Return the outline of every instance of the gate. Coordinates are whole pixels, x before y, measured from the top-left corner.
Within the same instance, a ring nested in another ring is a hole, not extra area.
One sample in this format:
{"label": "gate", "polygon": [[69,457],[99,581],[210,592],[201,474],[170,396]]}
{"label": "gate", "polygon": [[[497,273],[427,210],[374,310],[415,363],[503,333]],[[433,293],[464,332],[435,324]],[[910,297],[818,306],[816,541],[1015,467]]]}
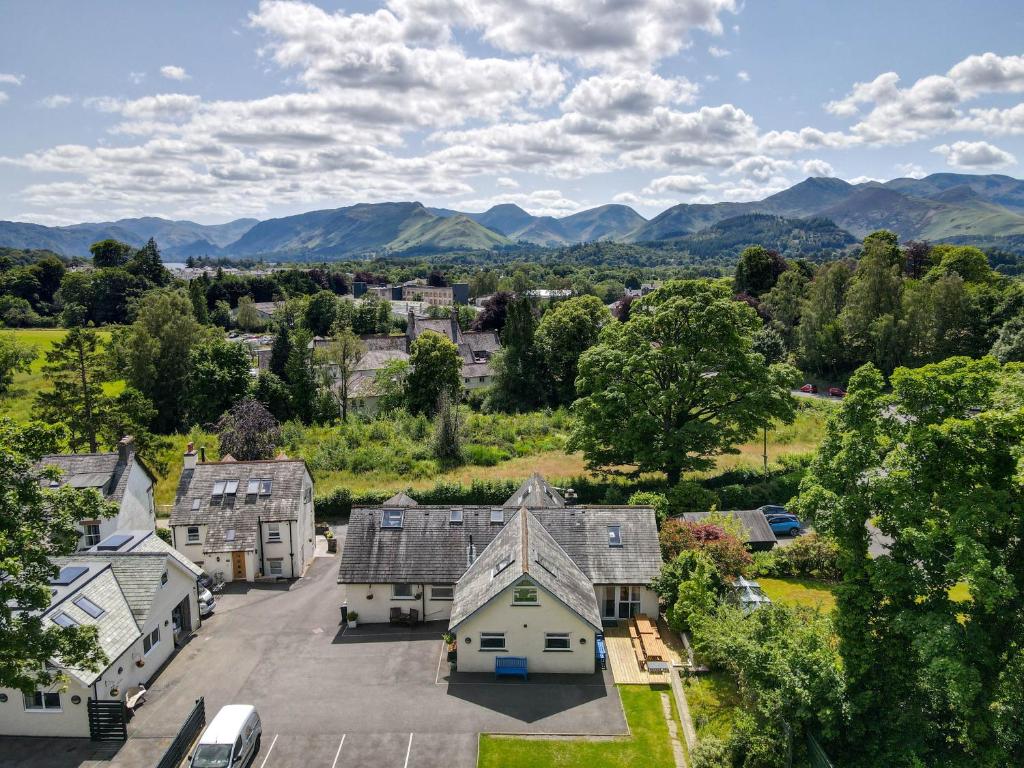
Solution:
{"label": "gate", "polygon": [[127,740],[126,711],[123,702],[119,700],[102,701],[89,698],[87,702],[87,711],[91,740],[100,742],[123,741]]}
{"label": "gate", "polygon": [[206,723],[204,698],[200,697],[184,722],[181,728],[157,765],[157,768],[177,768],[185,757],[193,743],[199,735]]}

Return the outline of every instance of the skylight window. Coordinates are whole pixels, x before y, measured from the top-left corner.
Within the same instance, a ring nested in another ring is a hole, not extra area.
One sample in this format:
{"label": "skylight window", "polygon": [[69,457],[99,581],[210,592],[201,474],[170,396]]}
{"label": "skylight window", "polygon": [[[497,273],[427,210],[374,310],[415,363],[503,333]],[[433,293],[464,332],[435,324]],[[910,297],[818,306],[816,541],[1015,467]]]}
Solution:
{"label": "skylight window", "polygon": [[88,568],[83,566],[67,566],[60,569],[59,575],[50,581],[50,584],[56,586],[65,586],[69,585],[88,571]]}
{"label": "skylight window", "polygon": [[62,627],[67,628],[75,627],[80,625],[79,622],[74,619],[64,612],[60,612],[52,617],[53,622]]}
{"label": "skylight window", "polygon": [[115,534],[102,541],[96,546],[97,550],[104,551],[116,551],[132,540],[132,536],[123,534]]}
{"label": "skylight window", "polygon": [[73,603],[85,613],[95,619],[103,615],[105,611],[83,595],[73,599]]}
{"label": "skylight window", "polygon": [[260,483],[260,479],[251,479],[248,481],[246,495],[249,496],[254,496],[258,495]]}
{"label": "skylight window", "polygon": [[192,502],[192,510],[195,511],[200,509],[201,502],[201,498],[195,498]]}
{"label": "skylight window", "polygon": [[224,495],[226,483],[225,481],[216,481],[213,486],[211,501],[212,504],[220,504]]}
{"label": "skylight window", "polygon": [[234,528],[226,529],[224,536],[224,540],[230,542],[235,540],[236,532]]}
{"label": "skylight window", "polygon": [[381,528],[402,528],[404,517],[404,511],[399,509],[392,509],[390,510],[384,510],[382,515]]}
{"label": "skylight window", "polygon": [[224,492],[225,496],[232,497],[236,495],[239,482],[238,480],[230,480],[225,482],[225,488]]}
{"label": "skylight window", "polygon": [[265,478],[260,480],[259,491],[259,495],[262,497],[271,495],[273,482],[272,479]]}
{"label": "skylight window", "polygon": [[623,547],[621,532],[621,525],[608,525],[608,537],[609,547]]}
{"label": "skylight window", "polygon": [[499,508],[500,509],[492,509],[490,515],[490,522],[493,524],[504,524],[504,510]]}
{"label": "skylight window", "polygon": [[451,509],[450,512],[450,524],[461,524],[463,521],[463,509]]}

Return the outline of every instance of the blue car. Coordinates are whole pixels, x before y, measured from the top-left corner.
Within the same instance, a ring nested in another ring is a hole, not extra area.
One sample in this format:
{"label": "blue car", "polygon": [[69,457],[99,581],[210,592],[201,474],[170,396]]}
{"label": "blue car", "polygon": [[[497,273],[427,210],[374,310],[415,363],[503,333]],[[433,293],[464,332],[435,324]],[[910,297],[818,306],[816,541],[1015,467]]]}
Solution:
{"label": "blue car", "polygon": [[777,536],[785,535],[794,536],[800,535],[801,525],[799,519],[792,515],[771,515],[766,518],[773,532]]}

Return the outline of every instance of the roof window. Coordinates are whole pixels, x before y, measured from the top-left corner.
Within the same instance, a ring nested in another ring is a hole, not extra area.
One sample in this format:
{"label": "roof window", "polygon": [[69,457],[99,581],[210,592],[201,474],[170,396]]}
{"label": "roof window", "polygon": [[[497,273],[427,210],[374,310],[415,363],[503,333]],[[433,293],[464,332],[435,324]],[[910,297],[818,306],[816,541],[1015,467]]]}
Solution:
{"label": "roof window", "polygon": [[83,595],[78,597],[73,600],[73,603],[86,614],[95,619],[100,617],[106,612],[94,603],[88,598]]}
{"label": "roof window", "polygon": [[490,513],[490,522],[493,524],[504,524],[504,510],[500,508],[496,509],[492,509]]}
{"label": "roof window", "polygon": [[404,511],[400,509],[389,509],[383,511],[381,523],[381,528],[402,528],[404,519]]}
{"label": "roof window", "polygon": [[463,520],[463,510],[460,508],[456,509],[451,509],[450,511],[449,520],[450,524],[462,524]]}
{"label": "roof window", "polygon": [[62,627],[67,628],[75,627],[80,625],[80,623],[64,612],[60,612],[52,617],[53,622]]}
{"label": "roof window", "polygon": [[623,547],[621,532],[621,525],[610,525],[607,527],[608,533],[608,541],[609,547]]}

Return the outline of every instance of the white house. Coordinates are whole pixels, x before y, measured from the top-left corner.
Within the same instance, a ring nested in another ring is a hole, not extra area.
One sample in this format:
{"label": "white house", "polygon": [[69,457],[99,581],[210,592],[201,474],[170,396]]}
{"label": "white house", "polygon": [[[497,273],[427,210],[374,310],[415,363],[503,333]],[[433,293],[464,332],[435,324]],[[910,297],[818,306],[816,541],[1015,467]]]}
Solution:
{"label": "white house", "polygon": [[60,572],[51,582],[51,603],[43,615],[43,623],[61,626],[96,625],[100,644],[108,662],[97,671],[69,668],[56,658],[51,663],[62,672],[64,680],[48,688],[27,694],[13,689],[0,689],[0,735],[59,737],[90,737],[88,702],[124,700],[130,687],[148,683],[200,622],[195,566],[188,567],[169,547],[148,531],[111,535],[89,551],[53,559]]}
{"label": "white house", "polygon": [[313,481],[304,461],[280,456],[272,461],[237,461],[228,456],[218,462],[199,461],[191,445],[185,459],[170,520],[173,545],[180,553],[216,578],[251,582],[259,578],[298,578],[313,559],[315,549]]}
{"label": "white house", "polygon": [[120,441],[115,452],[82,454],[58,454],[45,456],[37,462],[36,468],[57,467],[62,473],[59,480],[45,480],[53,487],[68,485],[78,488],[96,488],[105,499],[118,505],[118,513],[114,517],[83,521],[78,525],[82,535],[79,544],[79,549],[87,549],[119,530],[154,530],[156,521],[154,499],[155,477],[137,455],[133,438],[128,435]]}

